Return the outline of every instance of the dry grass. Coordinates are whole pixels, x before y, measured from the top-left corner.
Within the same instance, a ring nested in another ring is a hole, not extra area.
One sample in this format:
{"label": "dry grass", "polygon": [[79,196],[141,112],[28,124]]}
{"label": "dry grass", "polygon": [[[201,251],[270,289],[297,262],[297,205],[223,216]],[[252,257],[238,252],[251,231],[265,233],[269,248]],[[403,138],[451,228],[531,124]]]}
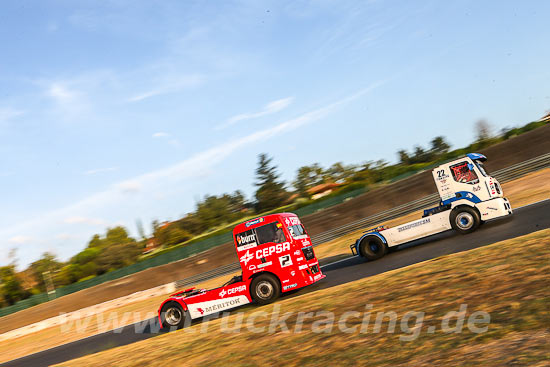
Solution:
{"label": "dry grass", "polygon": [[[86,324],[89,320],[88,326],[78,333],[74,330],[62,333],[59,327],[54,327],[8,341],[0,342],[0,363],[80,339],[98,333],[97,316],[82,319],[82,323]],[[503,185],[503,189],[513,206],[517,207],[544,199],[550,198],[550,169],[544,169]],[[316,255],[319,259],[335,256],[351,256],[349,245],[359,237],[363,230],[357,231],[321,245],[315,248]],[[157,310],[158,305],[167,297],[163,295],[117,308],[116,312],[121,315],[127,312],[137,312],[141,317],[128,319],[124,324],[129,324],[147,319]],[[381,224],[393,226],[419,218],[420,213],[413,213]],[[220,285],[236,274],[213,279],[196,286],[202,288],[212,288]],[[106,319],[111,311],[104,312],[102,316]]]}
{"label": "dry grass", "polygon": [[[274,307],[281,307],[280,313],[293,312],[287,323],[292,326],[298,311],[315,312],[323,310],[336,313],[336,319],[345,311],[364,311],[366,303],[372,305],[371,313],[395,311],[399,320],[406,311],[420,311],[426,314],[418,339],[406,342],[399,338],[403,335],[397,327],[397,333],[387,333],[387,322],[383,325],[381,333],[374,333],[371,326],[367,333],[341,333],[337,327],[327,333],[312,333],[311,326],[320,316],[305,320],[302,332],[251,333],[245,329],[238,333],[229,334],[220,332],[220,323],[235,324],[238,314],[208,322],[209,333],[198,333],[203,324],[194,325],[189,328],[63,363],[64,366],[160,366],[171,365],[204,366],[234,365],[249,366],[367,365],[372,366],[546,366],[550,355],[548,342],[550,325],[549,307],[550,297],[550,229],[538,232],[463,253],[454,254],[350,283],[281,301],[274,305],[244,309],[245,315],[257,311],[266,311],[267,315],[256,320],[255,327],[267,326]],[[461,333],[446,333],[440,330],[441,319],[447,312],[458,310],[461,304],[467,304],[469,316],[474,311],[487,311],[491,318],[488,331],[475,334],[465,327]],[[361,317],[348,320],[348,326],[361,323]],[[429,326],[436,326],[436,332],[429,334],[427,330]]]}
{"label": "dry grass", "polygon": [[[57,326],[45,329],[37,332],[13,339],[0,342],[0,363],[8,361],[74,341],[93,335],[144,320],[154,317],[159,306],[166,298],[168,294],[128,304],[90,316],[79,319],[78,324],[86,326],[77,330],[75,322],[69,330],[63,330],[61,326]],[[219,286],[236,274],[233,274],[209,280],[199,284],[196,288],[211,288]],[[103,327],[104,324],[98,322],[98,317],[102,320],[108,320],[110,316],[115,316],[117,321],[116,327],[112,324],[106,331]]]}
{"label": "dry grass", "polygon": [[[550,199],[550,167],[542,170],[531,173],[525,176],[502,185],[504,194],[511,202],[512,208],[516,208],[546,199]],[[353,243],[363,233],[365,229],[361,229],[350,234],[348,234],[337,239],[320,245],[315,248],[315,253],[318,258],[324,258],[334,256],[351,255],[349,245]],[[422,210],[390,221],[379,223],[370,227],[373,228],[379,225],[385,225],[392,227],[420,218],[422,214]]]}

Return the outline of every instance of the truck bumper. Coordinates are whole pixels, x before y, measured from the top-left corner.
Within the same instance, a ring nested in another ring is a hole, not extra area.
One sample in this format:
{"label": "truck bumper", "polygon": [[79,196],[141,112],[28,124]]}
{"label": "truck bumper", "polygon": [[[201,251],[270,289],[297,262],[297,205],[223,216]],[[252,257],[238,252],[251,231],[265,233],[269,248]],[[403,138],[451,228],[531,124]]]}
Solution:
{"label": "truck bumper", "polygon": [[488,220],[506,216],[513,214],[513,211],[509,202],[507,198],[497,198],[476,204],[477,209],[478,209],[481,215],[481,220],[485,221]]}

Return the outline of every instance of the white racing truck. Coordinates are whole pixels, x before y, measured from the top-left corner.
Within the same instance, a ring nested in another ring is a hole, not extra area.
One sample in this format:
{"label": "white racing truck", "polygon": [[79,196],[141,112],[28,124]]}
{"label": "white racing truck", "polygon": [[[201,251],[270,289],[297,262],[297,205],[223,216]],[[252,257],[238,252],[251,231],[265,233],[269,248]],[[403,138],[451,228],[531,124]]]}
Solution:
{"label": "white racing truck", "polygon": [[485,172],[482,163],[488,159],[483,155],[476,153],[469,153],[464,157],[438,166],[432,172],[441,200],[437,207],[425,210],[422,218],[396,227],[390,228],[383,226],[367,231],[350,247],[353,254],[364,257],[369,260],[375,260],[384,256],[390,247],[399,245],[452,229],[462,234],[474,232],[479,225],[488,220],[511,215],[512,209],[509,202],[503,195],[501,187],[497,180]]}

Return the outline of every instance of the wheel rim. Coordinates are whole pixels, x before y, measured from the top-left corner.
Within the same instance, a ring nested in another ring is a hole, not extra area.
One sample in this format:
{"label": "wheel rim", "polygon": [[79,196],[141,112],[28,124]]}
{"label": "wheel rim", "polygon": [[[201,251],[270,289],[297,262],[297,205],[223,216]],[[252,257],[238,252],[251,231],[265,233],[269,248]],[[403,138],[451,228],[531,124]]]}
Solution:
{"label": "wheel rim", "polygon": [[178,307],[171,307],[165,311],[165,319],[167,323],[174,326],[179,324],[182,318],[182,314]]}
{"label": "wheel rim", "polygon": [[473,216],[469,213],[465,212],[462,212],[457,215],[456,220],[457,227],[463,230],[467,230],[473,227],[474,221],[474,220]]}
{"label": "wheel rim", "polygon": [[372,252],[376,253],[378,252],[380,248],[378,244],[375,242],[369,242],[369,246]]}
{"label": "wheel rim", "polygon": [[264,280],[259,282],[256,287],[256,292],[259,297],[265,300],[265,299],[269,299],[273,295],[274,291],[273,285],[269,282]]}

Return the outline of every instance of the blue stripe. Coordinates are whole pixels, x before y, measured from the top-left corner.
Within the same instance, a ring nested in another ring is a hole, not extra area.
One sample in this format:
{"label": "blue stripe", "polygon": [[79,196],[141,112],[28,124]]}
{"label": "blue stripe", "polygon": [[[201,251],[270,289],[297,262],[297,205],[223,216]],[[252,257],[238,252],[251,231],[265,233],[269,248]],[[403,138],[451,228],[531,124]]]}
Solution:
{"label": "blue stripe", "polygon": [[442,202],[442,205],[446,205],[451,203],[455,201],[464,199],[470,201],[474,203],[480,203],[481,201],[476,195],[469,192],[463,191],[461,191],[454,194],[459,194],[462,196],[458,197],[454,197],[446,200]]}

